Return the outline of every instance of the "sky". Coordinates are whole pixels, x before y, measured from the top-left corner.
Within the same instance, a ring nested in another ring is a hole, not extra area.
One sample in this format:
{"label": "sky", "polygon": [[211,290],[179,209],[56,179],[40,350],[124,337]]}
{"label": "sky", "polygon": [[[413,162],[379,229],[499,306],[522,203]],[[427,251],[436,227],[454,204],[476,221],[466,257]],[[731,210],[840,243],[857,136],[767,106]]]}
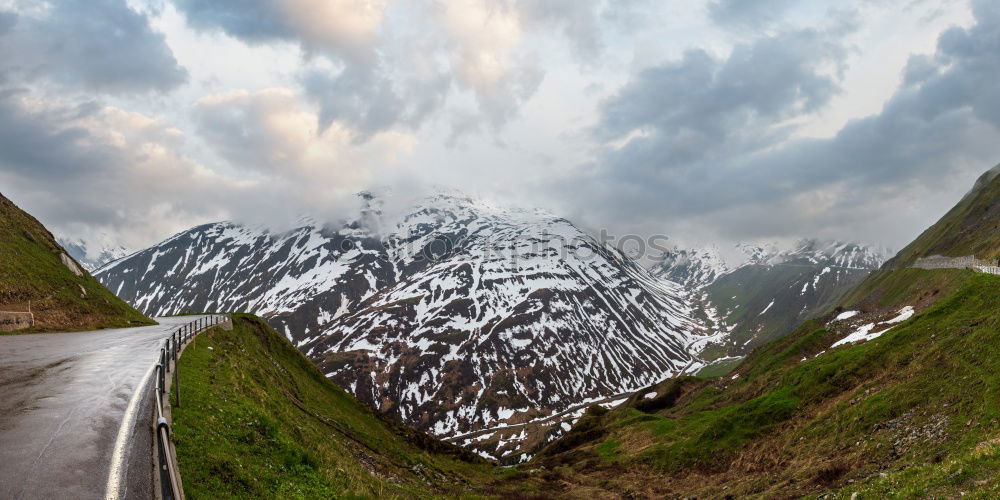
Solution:
{"label": "sky", "polygon": [[681,246],[817,237],[859,241],[899,249],[955,204],[979,175],[1000,161],[1000,2],[990,0],[270,0],[0,0],[0,191],[64,238],[81,239],[93,248],[119,244],[135,251],[195,225],[227,219],[283,227],[305,213],[335,223],[356,209],[358,191],[374,189],[405,200],[441,189],[455,189],[502,204],[545,209],[595,233],[665,235]]}

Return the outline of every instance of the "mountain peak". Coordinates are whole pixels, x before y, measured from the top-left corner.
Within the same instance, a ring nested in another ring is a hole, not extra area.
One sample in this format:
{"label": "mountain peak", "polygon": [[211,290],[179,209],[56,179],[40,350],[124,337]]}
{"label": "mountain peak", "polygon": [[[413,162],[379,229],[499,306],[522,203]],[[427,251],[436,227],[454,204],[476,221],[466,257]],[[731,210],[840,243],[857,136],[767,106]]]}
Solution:
{"label": "mountain peak", "polygon": [[[696,363],[690,347],[703,333],[678,285],[654,280],[635,262],[607,248],[568,221],[541,210],[513,208],[462,195],[439,193],[420,199],[392,223],[379,216],[383,229],[373,233],[359,225],[336,231],[309,226],[278,235],[227,222],[195,228],[101,270],[98,278],[138,307],[158,315],[196,310],[244,311],[259,314],[303,350],[329,378],[379,410],[434,434],[449,435],[548,417],[588,401],[599,400],[641,388]],[[522,442],[507,440],[483,451],[497,457],[522,449]]]}
{"label": "mountain peak", "polygon": [[668,280],[682,285],[687,288],[697,288],[707,285],[723,274],[728,273],[729,269],[717,246],[712,245],[707,247],[691,249],[682,249],[676,246],[662,255],[650,268],[651,274],[655,277]]}

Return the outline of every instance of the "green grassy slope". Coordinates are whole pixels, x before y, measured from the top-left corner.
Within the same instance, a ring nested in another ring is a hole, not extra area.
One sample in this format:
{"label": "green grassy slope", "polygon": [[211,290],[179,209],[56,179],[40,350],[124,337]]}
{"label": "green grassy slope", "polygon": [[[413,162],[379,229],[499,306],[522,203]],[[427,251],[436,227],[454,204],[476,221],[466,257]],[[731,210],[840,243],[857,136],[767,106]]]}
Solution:
{"label": "green grassy slope", "polygon": [[[917,257],[930,254],[1000,256],[1000,168],[995,168],[951,211],[888,264],[848,293],[825,316],[805,322],[790,334],[757,348],[726,377],[670,379],[639,393],[614,411],[590,411],[565,437],[551,444],[527,466],[551,471],[545,476],[552,491],[568,496],[609,494],[655,497],[678,495],[702,497],[793,497],[832,494],[835,498],[940,497],[1000,497],[1000,277],[966,270],[924,270],[904,268]],[[866,342],[832,346],[867,323],[883,334]],[[882,323],[899,315],[909,305],[917,314],[897,323]],[[858,311],[852,319],[833,321],[843,311]]]}
{"label": "green grassy slope", "polygon": [[0,194],[0,311],[26,311],[30,300],[37,325],[28,332],[74,330],[132,326],[154,323],[115,296],[81,268],[82,276],[75,275],[59,258],[64,252],[47,229],[34,218],[20,209],[4,196]]}
{"label": "green grassy slope", "polygon": [[[260,319],[237,314],[232,332],[215,329],[200,336],[184,353],[180,365],[182,407],[174,409],[174,436],[185,490],[189,498],[259,498],[424,497],[433,496],[462,497],[486,495],[506,473],[467,451],[430,438],[379,416],[325,378],[304,356]],[[530,482],[517,487],[531,488]]]}
{"label": "green grassy slope", "polygon": [[[1000,277],[961,271],[906,271],[902,277],[883,277],[885,285],[864,299],[872,304],[884,299],[889,310],[936,296],[936,302],[921,313],[870,342],[830,349],[830,345],[845,334],[828,329],[823,321],[808,322],[791,335],[756,350],[737,370],[738,378],[670,380],[637,394],[625,405],[603,415],[587,417],[534,462],[559,472],[554,480],[566,494],[593,489],[648,496],[686,494],[711,497],[725,495],[795,496],[847,489],[889,495],[959,494],[964,491],[990,496],[1000,493],[1000,331]],[[906,288],[915,281],[926,281],[931,286]],[[646,399],[644,393],[656,391],[656,398]]]}
{"label": "green grassy slope", "polygon": [[982,175],[969,194],[940,220],[928,229],[890,261],[886,266],[900,268],[910,266],[917,258],[933,255],[957,256],[974,255],[983,259],[993,259],[1000,258],[1000,165]]}

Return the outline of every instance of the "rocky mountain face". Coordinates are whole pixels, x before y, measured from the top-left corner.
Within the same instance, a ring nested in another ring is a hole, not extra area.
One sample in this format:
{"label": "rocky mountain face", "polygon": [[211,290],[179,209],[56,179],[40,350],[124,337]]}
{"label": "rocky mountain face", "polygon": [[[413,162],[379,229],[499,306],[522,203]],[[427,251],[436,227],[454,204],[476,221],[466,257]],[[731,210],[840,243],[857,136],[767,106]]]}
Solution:
{"label": "rocky mountain face", "polygon": [[[439,436],[450,436],[544,418],[592,400],[599,400],[638,389],[700,364],[691,352],[704,337],[682,286],[658,279],[616,250],[608,249],[564,219],[537,211],[510,210],[459,196],[441,195],[423,201],[388,229],[375,231],[370,219],[379,219],[378,200],[370,199],[360,221],[333,229],[305,219],[296,229],[281,233],[226,222],[199,226],[102,268],[96,275],[110,289],[143,311],[157,315],[196,311],[242,311],[260,314],[308,355],[327,376],[365,402],[402,421]],[[522,451],[526,443],[508,439],[479,450],[494,457]]]}
{"label": "rocky mountain face", "polygon": [[788,333],[805,319],[823,313],[849,290],[874,270],[879,268],[888,257],[885,250],[858,244],[804,239],[787,249],[771,244],[741,244],[737,246],[745,256],[745,261],[728,269],[718,256],[718,250],[675,250],[650,269],[655,276],[683,284],[701,311],[694,314],[709,323],[716,331],[729,333],[717,337],[719,341],[708,345],[702,357],[709,359],[744,356],[752,348]]}

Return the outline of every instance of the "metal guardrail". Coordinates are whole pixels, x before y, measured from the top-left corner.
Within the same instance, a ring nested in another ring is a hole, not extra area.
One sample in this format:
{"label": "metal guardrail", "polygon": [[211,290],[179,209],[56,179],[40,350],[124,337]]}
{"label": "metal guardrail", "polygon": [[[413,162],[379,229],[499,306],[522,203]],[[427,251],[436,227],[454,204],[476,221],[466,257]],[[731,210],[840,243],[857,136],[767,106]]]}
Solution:
{"label": "metal guardrail", "polygon": [[156,382],[155,387],[156,413],[155,430],[157,449],[160,490],[160,498],[166,500],[183,499],[184,495],[180,485],[180,474],[172,452],[171,430],[170,424],[164,414],[164,399],[167,389],[168,374],[173,374],[172,388],[175,392],[176,405],[180,407],[180,383],[178,365],[178,359],[183,348],[198,334],[221,323],[231,321],[227,315],[209,315],[183,325],[165,339],[160,351],[160,359],[156,367]]}
{"label": "metal guardrail", "polygon": [[946,269],[987,268],[1000,266],[1000,260],[996,259],[979,259],[974,255],[955,257],[948,257],[937,255],[931,255],[933,256],[918,258],[911,267],[925,269]]}
{"label": "metal guardrail", "polygon": [[911,267],[923,269],[969,269],[990,274],[1000,275],[1000,259],[978,259],[974,255],[958,257],[946,257],[938,255],[933,255],[928,257],[918,258]]}
{"label": "metal guardrail", "polygon": [[978,269],[982,272],[996,275],[1000,275],[1000,266],[979,266]]}

